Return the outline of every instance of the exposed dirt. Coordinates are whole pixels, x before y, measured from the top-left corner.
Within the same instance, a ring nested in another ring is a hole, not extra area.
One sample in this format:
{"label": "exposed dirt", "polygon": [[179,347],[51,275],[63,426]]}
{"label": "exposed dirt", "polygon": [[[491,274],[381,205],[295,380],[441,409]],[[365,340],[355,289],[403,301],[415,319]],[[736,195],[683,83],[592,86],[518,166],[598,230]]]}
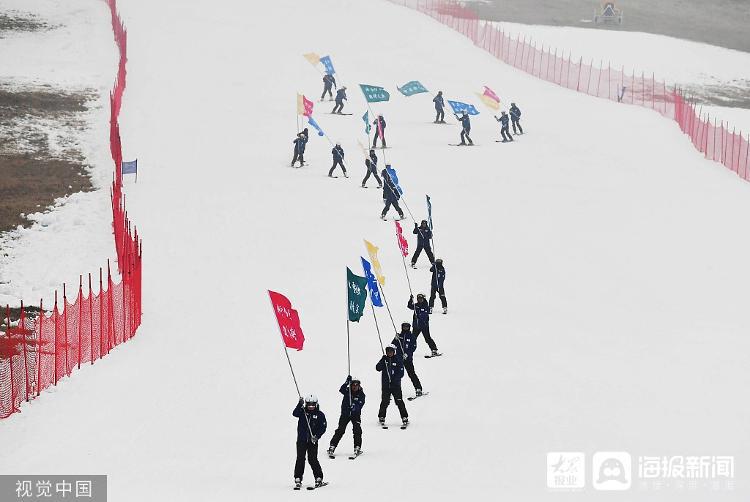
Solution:
{"label": "exposed dirt", "polygon": [[3,32],[12,31],[34,31],[50,29],[53,27],[32,15],[23,13],[16,13],[11,11],[9,12],[0,12],[0,38],[3,38]]}

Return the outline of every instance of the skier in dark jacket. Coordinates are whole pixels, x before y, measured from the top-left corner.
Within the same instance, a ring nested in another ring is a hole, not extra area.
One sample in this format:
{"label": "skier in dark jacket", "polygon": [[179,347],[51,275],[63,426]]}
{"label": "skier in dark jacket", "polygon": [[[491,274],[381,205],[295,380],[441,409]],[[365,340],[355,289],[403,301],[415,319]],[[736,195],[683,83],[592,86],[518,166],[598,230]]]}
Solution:
{"label": "skier in dark jacket", "polygon": [[460,145],[466,145],[466,139],[469,145],[474,145],[470,137],[471,124],[470,123],[470,118],[467,112],[464,109],[461,116],[455,115],[456,119],[460,121],[462,125],[462,130],[460,135],[461,139]]}
{"label": "skier in dark jacket", "polygon": [[416,337],[411,331],[411,325],[405,321],[401,326],[401,332],[397,333],[391,344],[396,347],[397,354],[403,358],[404,367],[414,387],[417,396],[422,396],[422,385],[415,371],[413,359],[413,355],[417,346],[417,341]]}
{"label": "skier in dark jacket", "polygon": [[325,415],[319,408],[317,397],[310,395],[303,400],[301,397],[294,409],[292,415],[298,418],[296,447],[297,455],[294,472],[295,484],[295,489],[299,489],[303,478],[306,456],[316,480],[316,486],[322,486],[323,472],[317,457],[318,451],[318,441],[326,431],[327,425]]}
{"label": "skier in dark jacket", "polygon": [[420,334],[423,334],[425,340],[432,352],[433,356],[438,355],[438,350],[436,344],[430,335],[429,320],[430,308],[424,294],[421,293],[417,295],[417,301],[415,304],[413,295],[411,295],[407,305],[408,308],[414,311],[413,320],[413,331],[415,338]]}
{"label": "skier in dark jacket", "polygon": [[501,111],[501,117],[498,118],[497,116],[494,117],[497,121],[501,123],[501,130],[502,142],[514,141],[509,131],[509,117],[505,111]]}
{"label": "skier in dark jacket", "polygon": [[354,443],[354,452],[357,456],[361,451],[362,438],[361,419],[361,411],[365,403],[365,394],[361,387],[361,383],[359,379],[353,378],[350,374],[344,383],[340,388],[340,392],[343,396],[341,407],[341,414],[339,420],[338,427],[335,431],[330,443],[328,451],[329,456],[333,455],[336,447],[346,431],[347,424],[351,421],[353,429]]}
{"label": "skier in dark jacket", "polygon": [[332,74],[324,74],[323,79],[324,88],[320,100],[323,101],[326,93],[328,93],[329,97],[329,101],[333,99],[332,90],[333,87],[336,87],[336,83],[335,78]]}
{"label": "skier in dark jacket", "polygon": [[438,91],[438,93],[433,99],[434,104],[436,112],[436,117],[434,123],[445,123],[444,116],[444,100],[442,95],[442,91]]}
{"label": "skier in dark jacket", "polygon": [[[383,199],[385,206],[381,214],[381,219],[385,220],[385,217],[390,207],[393,206],[399,214],[401,220],[404,218],[403,212],[398,203],[400,198],[400,194],[387,171],[387,169],[383,169],[381,175],[383,178]],[[386,168],[390,167],[388,164]]]}
{"label": "skier in dark jacket", "polygon": [[411,264],[412,268],[416,268],[416,262],[423,249],[427,255],[430,263],[434,263],[434,256],[431,247],[432,232],[430,229],[426,220],[422,220],[421,224],[417,227],[416,221],[414,227],[413,234],[417,235],[417,247],[411,260]]}
{"label": "skier in dark jacket", "polygon": [[347,100],[346,93],[346,87],[342,85],[342,88],[338,89],[335,100],[335,106],[331,113],[337,114],[341,114],[344,106],[343,100]]}
{"label": "skier in dark jacket", "polygon": [[385,348],[385,353],[376,366],[376,370],[381,372],[382,396],[378,416],[379,424],[384,425],[387,410],[392,395],[397,406],[404,424],[408,424],[408,414],[403,399],[401,387],[401,379],[404,373],[404,367],[402,358],[396,354],[396,349],[392,344]]}
{"label": "skier in dark jacket", "polygon": [[365,159],[365,164],[367,168],[367,173],[362,182],[362,187],[366,189],[366,183],[370,176],[372,175],[378,183],[378,188],[382,188],[383,184],[377,173],[377,162],[378,160],[374,150],[370,150],[370,157]]}
{"label": "skier in dark jacket", "polygon": [[293,141],[294,147],[294,154],[291,166],[294,167],[296,162],[299,160],[300,164],[300,167],[304,166],[304,154],[308,137],[305,133],[306,129],[304,131],[297,134],[297,138]]}
{"label": "skier in dark jacket", "polygon": [[518,127],[519,134],[523,135],[523,130],[520,123],[521,114],[521,110],[517,107],[515,103],[511,103],[511,106],[509,110],[510,117],[514,134],[518,134],[516,130]]}
{"label": "skier in dark jacket", "polygon": [[335,146],[332,150],[333,164],[329,171],[328,176],[333,178],[333,173],[336,167],[340,166],[343,172],[344,177],[348,177],[343,161],[345,156],[344,151],[339,142],[337,142]]}
{"label": "skier in dark jacket", "polygon": [[375,135],[374,135],[372,148],[376,148],[378,138],[382,138],[382,148],[386,148],[386,140],[385,135],[386,121],[382,115],[378,115],[376,119],[373,123],[375,127]]}
{"label": "skier in dark jacket", "polygon": [[439,293],[441,304],[443,308],[443,314],[447,314],[447,299],[445,295],[444,284],[446,273],[444,268],[442,259],[438,258],[430,269],[432,273],[431,288],[429,303],[430,313],[432,313],[435,301],[436,293]]}

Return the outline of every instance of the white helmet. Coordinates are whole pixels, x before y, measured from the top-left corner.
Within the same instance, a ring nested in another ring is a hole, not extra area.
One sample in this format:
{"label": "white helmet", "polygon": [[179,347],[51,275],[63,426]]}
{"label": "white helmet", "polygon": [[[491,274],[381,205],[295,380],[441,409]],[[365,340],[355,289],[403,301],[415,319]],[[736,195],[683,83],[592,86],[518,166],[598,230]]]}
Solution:
{"label": "white helmet", "polygon": [[395,352],[396,352],[396,348],[395,345],[391,344],[389,344],[385,349],[386,351],[391,350]]}
{"label": "white helmet", "polygon": [[311,394],[306,396],[304,400],[306,406],[312,404],[317,405],[318,403],[318,399],[315,395]]}

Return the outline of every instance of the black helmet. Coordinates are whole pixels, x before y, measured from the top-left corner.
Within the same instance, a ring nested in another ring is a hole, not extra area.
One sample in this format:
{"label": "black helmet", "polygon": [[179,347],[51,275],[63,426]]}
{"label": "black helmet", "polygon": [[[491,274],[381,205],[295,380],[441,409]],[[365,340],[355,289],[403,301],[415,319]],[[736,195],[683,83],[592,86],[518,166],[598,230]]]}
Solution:
{"label": "black helmet", "polygon": [[435,260],[435,263],[442,266],[443,262],[442,258],[439,258]]}
{"label": "black helmet", "polygon": [[425,299],[426,299],[426,298],[425,294],[421,293],[418,293],[417,296],[417,300],[421,299],[419,298]]}
{"label": "black helmet", "polygon": [[360,385],[361,385],[360,379],[352,377],[350,384],[351,385],[355,385],[353,384]]}
{"label": "black helmet", "polygon": [[401,325],[401,328],[404,329],[409,329],[411,328],[411,324],[407,322],[403,322]]}
{"label": "black helmet", "polygon": [[515,103],[511,103],[511,106],[516,106]]}
{"label": "black helmet", "polygon": [[427,220],[422,220],[420,226],[428,226],[428,224]]}

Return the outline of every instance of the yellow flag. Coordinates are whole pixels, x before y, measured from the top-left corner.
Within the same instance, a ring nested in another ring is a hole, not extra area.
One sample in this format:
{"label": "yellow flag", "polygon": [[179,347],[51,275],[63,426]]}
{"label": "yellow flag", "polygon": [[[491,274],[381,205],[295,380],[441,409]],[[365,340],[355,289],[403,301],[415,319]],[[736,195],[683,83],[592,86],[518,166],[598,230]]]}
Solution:
{"label": "yellow flag", "polygon": [[303,57],[310,62],[311,65],[316,66],[319,64],[320,60],[320,56],[313,52],[311,53],[303,54]]}
{"label": "yellow flag", "polygon": [[304,114],[304,110],[303,95],[302,95],[298,93],[297,96],[297,113],[298,115],[302,115]]}
{"label": "yellow flag", "polygon": [[475,93],[477,94],[477,95],[485,105],[494,110],[498,110],[500,107],[500,103],[494,100],[490,97],[484,94]]}
{"label": "yellow flag", "polygon": [[372,265],[374,271],[378,281],[381,285],[385,285],[385,277],[383,276],[381,266],[377,255],[379,248],[374,245],[365,239],[364,242],[366,246]]}

